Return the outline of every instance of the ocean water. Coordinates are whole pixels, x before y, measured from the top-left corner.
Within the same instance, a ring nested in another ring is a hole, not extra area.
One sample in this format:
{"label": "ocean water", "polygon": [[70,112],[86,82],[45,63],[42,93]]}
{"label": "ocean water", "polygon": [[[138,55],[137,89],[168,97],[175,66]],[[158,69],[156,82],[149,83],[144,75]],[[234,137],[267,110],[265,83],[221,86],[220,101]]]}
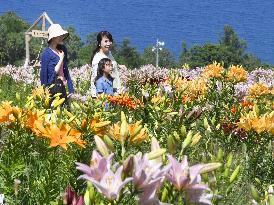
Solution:
{"label": "ocean water", "polygon": [[161,41],[165,41],[165,47],[169,49],[177,58],[180,55],[182,42],[186,42],[188,47],[195,45],[201,45],[205,43],[216,43],[223,30],[224,25],[228,24],[232,26],[241,39],[247,40],[248,46],[248,52],[252,53],[257,56],[264,62],[274,64],[274,0],[208,0],[204,1],[198,0],[107,0],[57,0],[53,1],[39,0],[0,0],[0,15],[7,11],[14,11],[31,25],[45,10],[54,22],[59,23],[64,27],[71,26],[75,27],[76,31],[84,41],[88,33],[104,30],[110,31],[117,42],[121,42],[125,38],[129,38],[133,46],[135,46],[141,53],[146,46],[155,44],[157,38]]}

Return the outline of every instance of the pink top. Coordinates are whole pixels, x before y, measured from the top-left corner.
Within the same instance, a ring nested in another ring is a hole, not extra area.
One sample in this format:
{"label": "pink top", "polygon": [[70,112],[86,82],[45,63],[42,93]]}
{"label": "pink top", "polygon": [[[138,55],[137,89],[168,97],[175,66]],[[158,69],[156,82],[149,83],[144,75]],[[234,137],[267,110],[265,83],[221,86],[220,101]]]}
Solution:
{"label": "pink top", "polygon": [[[67,83],[67,81],[64,76],[64,69],[63,64],[65,63],[62,62],[61,66],[57,75],[58,75],[58,76],[63,82],[65,86]],[[58,55],[58,57],[59,57],[58,53],[54,50],[50,48],[54,53]]]}
{"label": "pink top", "polygon": [[59,69],[58,76],[62,78],[60,78],[63,82],[65,86],[67,83],[67,81],[64,76],[64,70],[63,63],[62,61],[61,68]]}

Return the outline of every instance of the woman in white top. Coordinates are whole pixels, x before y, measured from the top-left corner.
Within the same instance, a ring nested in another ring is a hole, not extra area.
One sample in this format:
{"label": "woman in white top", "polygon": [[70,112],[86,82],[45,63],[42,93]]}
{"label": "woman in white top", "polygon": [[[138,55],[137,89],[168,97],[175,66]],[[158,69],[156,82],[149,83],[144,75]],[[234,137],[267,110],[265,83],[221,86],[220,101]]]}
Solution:
{"label": "woman in white top", "polygon": [[98,33],[97,38],[97,45],[94,51],[93,52],[91,59],[92,72],[91,79],[91,93],[92,97],[96,97],[96,92],[95,81],[97,74],[98,64],[100,60],[104,58],[108,58],[112,61],[113,67],[113,69],[111,75],[114,79],[113,84],[114,91],[116,91],[116,93],[119,93],[121,88],[121,83],[118,68],[125,69],[127,68],[123,65],[119,65],[115,60],[110,51],[112,47],[113,41],[112,35],[107,31],[102,31]]}

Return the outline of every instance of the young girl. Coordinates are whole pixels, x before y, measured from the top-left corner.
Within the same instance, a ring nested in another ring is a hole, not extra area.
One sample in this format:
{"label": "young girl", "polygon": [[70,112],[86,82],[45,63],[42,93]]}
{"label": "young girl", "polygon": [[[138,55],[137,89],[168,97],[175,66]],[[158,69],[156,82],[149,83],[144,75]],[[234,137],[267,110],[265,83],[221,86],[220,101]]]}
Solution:
{"label": "young girl", "polygon": [[99,61],[98,66],[97,75],[95,79],[96,93],[97,95],[100,94],[104,93],[108,95],[114,95],[114,91],[113,84],[114,79],[111,75],[112,69],[113,67],[112,62],[111,60],[107,58],[104,58]]}
{"label": "young girl", "polygon": [[113,39],[111,34],[107,31],[102,31],[98,33],[97,38],[97,45],[95,49],[92,54],[91,59],[92,72],[91,81],[91,87],[90,89],[92,97],[96,97],[96,91],[95,82],[97,74],[98,64],[101,59],[106,58],[110,59],[111,60],[113,65],[113,69],[111,75],[114,79],[113,84],[114,89],[119,93],[121,88],[120,76],[119,75],[118,68],[121,68],[126,69],[125,65],[121,65],[117,64],[117,63],[112,55],[111,50],[113,42]]}
{"label": "young girl", "polygon": [[59,24],[52,24],[48,30],[49,35],[48,40],[48,46],[43,52],[41,59],[41,63],[40,78],[41,84],[47,87],[51,87],[52,84],[56,84],[50,89],[51,96],[58,92],[62,93],[61,97],[67,99],[66,88],[64,87],[68,86],[69,93],[73,93],[73,86],[71,78],[69,72],[67,64],[67,52],[66,48],[63,44],[63,41],[68,37],[69,33],[63,29]]}

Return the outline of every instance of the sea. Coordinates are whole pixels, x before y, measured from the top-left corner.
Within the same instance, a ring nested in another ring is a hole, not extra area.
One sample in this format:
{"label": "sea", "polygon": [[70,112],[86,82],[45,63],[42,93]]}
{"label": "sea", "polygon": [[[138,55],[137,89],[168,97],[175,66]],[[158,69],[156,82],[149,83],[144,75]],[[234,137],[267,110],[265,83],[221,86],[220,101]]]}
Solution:
{"label": "sea", "polygon": [[224,26],[231,25],[239,37],[247,42],[247,52],[252,54],[260,58],[262,62],[274,64],[274,0],[169,0],[0,0],[0,16],[8,11],[14,11],[31,25],[45,10],[53,22],[61,24],[64,27],[73,26],[76,30],[76,32],[84,42],[88,34],[105,30],[111,32],[115,41],[120,43],[127,37],[130,41],[132,46],[141,52],[149,45],[155,45],[157,40],[164,42],[164,47],[170,50],[177,59],[182,51],[182,43],[186,42],[188,49],[195,45],[202,45],[206,43],[218,43],[220,36],[222,35]]}

